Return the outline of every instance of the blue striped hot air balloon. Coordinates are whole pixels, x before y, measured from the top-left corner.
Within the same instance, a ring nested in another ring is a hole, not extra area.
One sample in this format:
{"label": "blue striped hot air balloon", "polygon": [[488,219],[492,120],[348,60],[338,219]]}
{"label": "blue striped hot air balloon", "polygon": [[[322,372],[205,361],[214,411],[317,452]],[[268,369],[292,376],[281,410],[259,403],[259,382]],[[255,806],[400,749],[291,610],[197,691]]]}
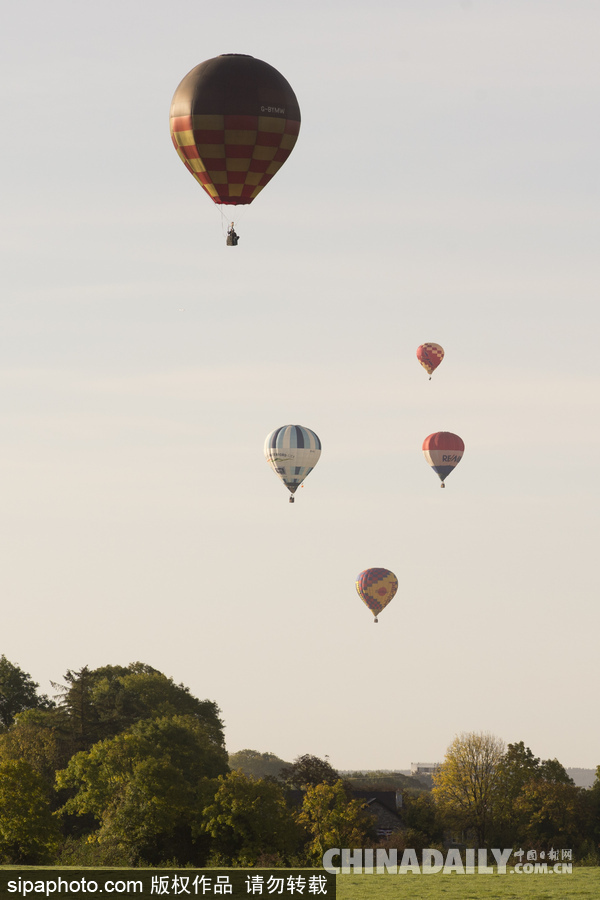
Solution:
{"label": "blue striped hot air balloon", "polygon": [[268,435],[265,441],[264,450],[265,456],[268,462],[290,492],[290,503],[294,502],[294,493],[315,466],[321,454],[321,443],[319,437],[311,430],[303,426],[291,424],[277,428]]}

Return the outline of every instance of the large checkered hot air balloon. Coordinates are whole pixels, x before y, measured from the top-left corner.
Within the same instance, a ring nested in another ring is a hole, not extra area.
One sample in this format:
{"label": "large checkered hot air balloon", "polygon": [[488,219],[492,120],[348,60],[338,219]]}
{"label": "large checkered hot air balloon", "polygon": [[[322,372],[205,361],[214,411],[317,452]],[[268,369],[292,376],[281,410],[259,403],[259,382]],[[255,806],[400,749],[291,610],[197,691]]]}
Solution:
{"label": "large checkered hot air balloon", "polygon": [[276,429],[267,436],[264,446],[264,451],[266,459],[291,494],[289,502],[294,503],[294,493],[317,463],[321,454],[321,443],[314,431],[299,425],[286,425]]}
{"label": "large checkered hot air balloon", "polygon": [[418,360],[428,373],[431,381],[431,376],[433,372],[440,364],[444,357],[444,350],[439,344],[431,343],[425,343],[419,346],[416,353]]}
{"label": "large checkered hot air balloon", "polygon": [[390,602],[396,594],[398,587],[398,581],[393,572],[384,568],[370,568],[360,573],[356,580],[356,588],[359,595],[374,616],[374,623],[378,622],[378,615]]}
{"label": "large checkered hot air balloon", "polygon": [[444,480],[453,470],[462,458],[465,447],[463,440],[457,435],[449,432],[438,432],[430,435],[424,440],[422,449],[426,460],[439,477],[441,481],[441,488],[445,487]]}
{"label": "large checkered hot air balloon", "polygon": [[173,143],[183,163],[215,203],[231,205],[250,204],[286,161],[296,142],[300,127],[300,111],[297,99],[287,80],[272,65],[251,56],[240,54],[224,54],[200,63],[184,77],[174,94],[170,112],[170,129]]}

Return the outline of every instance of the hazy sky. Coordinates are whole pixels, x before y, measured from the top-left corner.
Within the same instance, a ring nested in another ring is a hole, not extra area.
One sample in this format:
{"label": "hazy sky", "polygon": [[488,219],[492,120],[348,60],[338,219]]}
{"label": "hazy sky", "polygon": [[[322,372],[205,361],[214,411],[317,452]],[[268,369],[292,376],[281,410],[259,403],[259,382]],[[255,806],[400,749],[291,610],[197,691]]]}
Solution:
{"label": "hazy sky", "polygon": [[[144,661],[221,706],[228,749],[270,751],[288,760],[304,753],[327,756],[336,768],[407,768],[411,761],[439,761],[457,732],[487,731],[572,767],[600,765],[599,675],[598,476],[590,463],[600,452],[599,306],[600,7],[596,0],[328,0],[201,3],[184,0],[106,0],[101,4],[36,0],[6,7],[0,37],[3,106],[0,367],[1,651],[50,692],[68,669]],[[290,159],[256,201],[236,217],[239,247],[226,248],[220,212],[179,161],[170,141],[167,116],[174,89],[193,65],[224,52],[250,53],[278,68],[294,87],[302,111],[301,135]],[[266,433],[289,422],[316,430],[324,452],[293,506],[262,455]],[[355,591],[355,575],[372,565],[391,568],[399,579],[399,592],[376,625]],[[466,454],[443,491],[421,455],[423,438],[440,429],[461,435]],[[414,354],[424,340],[442,343],[447,356],[430,383]]]}

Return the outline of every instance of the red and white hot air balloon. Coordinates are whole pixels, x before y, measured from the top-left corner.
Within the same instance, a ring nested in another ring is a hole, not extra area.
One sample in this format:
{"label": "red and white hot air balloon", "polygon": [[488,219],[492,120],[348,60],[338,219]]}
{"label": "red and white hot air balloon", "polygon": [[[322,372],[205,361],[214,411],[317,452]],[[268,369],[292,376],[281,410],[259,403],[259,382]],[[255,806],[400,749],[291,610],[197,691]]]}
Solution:
{"label": "red and white hot air balloon", "polygon": [[457,435],[449,432],[436,432],[425,438],[422,449],[426,460],[441,480],[441,488],[445,487],[444,480],[453,470],[462,458],[465,447],[463,440]]}

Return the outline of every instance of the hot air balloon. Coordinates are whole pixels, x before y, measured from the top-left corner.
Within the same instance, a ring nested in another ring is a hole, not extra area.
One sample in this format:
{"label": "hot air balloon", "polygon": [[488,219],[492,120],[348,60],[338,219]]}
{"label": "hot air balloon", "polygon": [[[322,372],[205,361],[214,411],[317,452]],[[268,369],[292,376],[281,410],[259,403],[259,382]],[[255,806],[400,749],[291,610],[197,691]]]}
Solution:
{"label": "hot air balloon", "polygon": [[[184,77],[174,94],[170,111],[170,130],[173,143],[184,164],[216,204],[238,205],[251,203],[287,159],[296,142],[300,127],[300,110],[295,94],[288,82],[278,71],[267,63],[248,55],[238,54],[225,54],[200,63]],[[232,222],[229,234],[236,238],[227,243],[238,243]]]}
{"label": "hot air balloon", "polygon": [[441,479],[441,488],[445,487],[444,480],[461,460],[464,452],[464,442],[458,435],[448,432],[438,432],[430,435],[424,440],[422,449],[426,460]]}
{"label": "hot air balloon", "polygon": [[396,594],[398,587],[398,582],[396,577],[391,571],[384,568],[370,568],[360,573],[356,580],[356,588],[360,597],[375,617],[374,622],[378,622],[378,615],[390,602]]}
{"label": "hot air balloon", "polygon": [[298,425],[288,425],[277,428],[266,437],[264,448],[265,457],[291,494],[289,502],[294,503],[294,493],[317,463],[321,454],[321,443],[319,438],[311,429]]}
{"label": "hot air balloon", "polygon": [[444,350],[439,344],[433,343],[424,343],[418,347],[416,355],[419,361],[429,374],[431,381],[431,376],[433,372],[440,364],[444,357]]}

